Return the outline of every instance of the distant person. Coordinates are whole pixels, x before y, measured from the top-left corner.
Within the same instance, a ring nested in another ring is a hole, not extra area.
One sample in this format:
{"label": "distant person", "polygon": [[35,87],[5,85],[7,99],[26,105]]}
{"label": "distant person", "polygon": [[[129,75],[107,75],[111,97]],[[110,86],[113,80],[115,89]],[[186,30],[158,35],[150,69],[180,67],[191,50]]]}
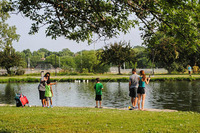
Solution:
{"label": "distant person", "polygon": [[138,83],[139,79],[138,81],[139,75],[136,74],[136,70],[134,67],[132,70],[132,74],[129,79],[129,95],[131,98],[132,108],[135,109],[136,109],[137,99],[137,93],[138,87]]}
{"label": "distant person", "polygon": [[[52,102],[53,93],[52,89],[52,85],[50,85],[50,81],[47,81],[47,84],[45,86],[45,94],[47,106],[48,108],[51,107],[53,107]],[[49,100],[50,102],[51,105],[49,106]]]}
{"label": "distant person", "polygon": [[[138,78],[139,82],[139,85],[137,93],[138,93],[138,110],[144,110],[145,96],[146,96],[145,91],[145,84],[149,84],[150,78],[146,78],[146,76],[143,69],[142,71],[141,69],[140,73],[140,77]],[[142,97],[142,106],[140,109],[140,103]]]}
{"label": "distant person", "polygon": [[98,101],[99,103],[99,107],[102,108],[102,92],[103,86],[101,82],[100,84],[100,79],[98,78],[96,78],[96,83],[94,87],[96,94],[95,101],[96,99],[96,104],[95,108],[98,108]]}
{"label": "distant person", "polygon": [[38,87],[39,93],[39,97],[41,101],[42,105],[42,107],[45,107],[46,103],[44,102],[46,102],[45,95],[45,84],[44,75],[44,71],[41,71],[41,76],[40,83]]}
{"label": "distant person", "polygon": [[191,77],[191,73],[192,69],[190,65],[188,65],[188,72]]}

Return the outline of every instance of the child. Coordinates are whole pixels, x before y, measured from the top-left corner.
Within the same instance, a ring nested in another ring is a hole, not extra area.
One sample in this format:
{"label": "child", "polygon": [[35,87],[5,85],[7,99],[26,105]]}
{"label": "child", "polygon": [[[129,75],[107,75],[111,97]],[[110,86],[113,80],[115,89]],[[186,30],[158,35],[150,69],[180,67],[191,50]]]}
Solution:
{"label": "child", "polygon": [[45,94],[47,106],[49,109],[49,100],[52,108],[53,107],[52,104],[53,91],[52,90],[52,85],[51,85],[49,80],[48,80],[46,85],[45,86]]}
{"label": "child", "polygon": [[101,104],[102,102],[101,103],[102,97],[102,92],[103,86],[100,82],[100,79],[98,78],[96,78],[96,83],[94,87],[95,91],[96,91],[96,95],[95,100],[96,100],[96,104],[95,108],[98,108],[98,100],[99,102],[100,107],[99,105],[99,107],[102,108]]}

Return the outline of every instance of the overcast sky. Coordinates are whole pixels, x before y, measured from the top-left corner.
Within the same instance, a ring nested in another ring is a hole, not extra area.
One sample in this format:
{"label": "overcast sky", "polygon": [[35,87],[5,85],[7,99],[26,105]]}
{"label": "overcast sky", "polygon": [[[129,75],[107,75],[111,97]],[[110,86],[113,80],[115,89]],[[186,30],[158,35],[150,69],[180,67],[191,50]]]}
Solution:
{"label": "overcast sky", "polygon": [[137,26],[135,29],[130,29],[130,33],[125,34],[127,35],[122,34],[116,38],[113,38],[109,40],[105,41],[99,41],[94,44],[88,45],[87,42],[82,42],[78,43],[74,41],[68,40],[63,37],[57,38],[57,40],[52,40],[51,37],[46,37],[45,32],[45,28],[40,29],[39,32],[34,35],[29,35],[28,33],[30,29],[31,25],[31,21],[27,18],[22,17],[22,15],[21,14],[17,15],[11,15],[11,18],[6,22],[11,26],[15,25],[17,29],[17,34],[20,34],[20,40],[17,42],[13,42],[13,47],[18,51],[22,51],[26,49],[30,49],[32,51],[36,51],[41,48],[45,48],[49,50],[50,51],[60,51],[65,48],[71,49],[70,50],[73,52],[77,52],[83,50],[90,50],[102,48],[105,45],[111,43],[122,41],[130,42],[131,46],[141,45],[142,41],[140,36],[141,30],[140,32]]}

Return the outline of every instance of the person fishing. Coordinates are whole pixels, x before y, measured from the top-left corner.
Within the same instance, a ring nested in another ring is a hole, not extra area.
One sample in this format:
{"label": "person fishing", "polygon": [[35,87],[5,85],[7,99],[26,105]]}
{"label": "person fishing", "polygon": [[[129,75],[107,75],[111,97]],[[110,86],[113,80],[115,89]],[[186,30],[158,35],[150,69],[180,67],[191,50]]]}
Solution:
{"label": "person fishing", "polygon": [[[151,77],[147,78],[146,77],[144,70],[141,70],[140,73],[140,77],[138,78],[139,82],[139,85],[137,93],[138,95],[138,110],[142,110],[143,111],[144,110],[145,96],[146,96],[145,91],[145,84],[149,84],[150,78]],[[141,106],[142,106],[140,109],[140,103],[142,97],[142,103]]]}
{"label": "person fishing", "polygon": [[129,79],[129,96],[131,97],[132,109],[136,109],[137,107],[136,108],[137,101],[137,97],[138,83],[139,79],[138,81],[139,75],[137,75],[136,70],[134,67],[132,70],[132,74]]}
{"label": "person fishing", "polygon": [[38,86],[39,94],[39,99],[41,100],[42,106],[43,107],[45,107],[46,103],[44,102],[46,102],[45,95],[45,82],[44,75],[44,71],[41,71],[41,77],[40,82]]}

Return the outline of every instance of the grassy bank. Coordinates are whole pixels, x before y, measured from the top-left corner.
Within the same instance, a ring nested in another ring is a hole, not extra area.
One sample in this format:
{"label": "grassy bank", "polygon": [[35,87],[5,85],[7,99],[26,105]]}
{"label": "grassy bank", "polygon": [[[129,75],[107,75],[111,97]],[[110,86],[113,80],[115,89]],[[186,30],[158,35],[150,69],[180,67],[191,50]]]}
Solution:
{"label": "grassy bank", "polygon": [[[51,80],[53,81],[64,82],[74,82],[75,80],[79,80],[83,81],[84,80],[95,81],[96,76],[97,77],[100,77],[101,81],[104,82],[128,82],[129,80],[129,75],[106,75],[105,73],[105,75],[85,76],[51,76]],[[187,75],[156,75],[153,77],[151,77],[151,81],[189,81],[200,80],[200,75],[194,75],[191,77]],[[17,82],[38,82],[40,81],[40,77],[38,76],[16,76],[10,77],[2,76],[4,77],[0,77],[0,83]]]}
{"label": "grassy bank", "polygon": [[160,112],[138,111],[123,110],[111,109],[82,108],[56,107],[52,108],[32,107],[19,108],[15,107],[0,107],[0,132],[200,132],[200,128],[199,124],[200,118],[200,114],[191,112]]}

